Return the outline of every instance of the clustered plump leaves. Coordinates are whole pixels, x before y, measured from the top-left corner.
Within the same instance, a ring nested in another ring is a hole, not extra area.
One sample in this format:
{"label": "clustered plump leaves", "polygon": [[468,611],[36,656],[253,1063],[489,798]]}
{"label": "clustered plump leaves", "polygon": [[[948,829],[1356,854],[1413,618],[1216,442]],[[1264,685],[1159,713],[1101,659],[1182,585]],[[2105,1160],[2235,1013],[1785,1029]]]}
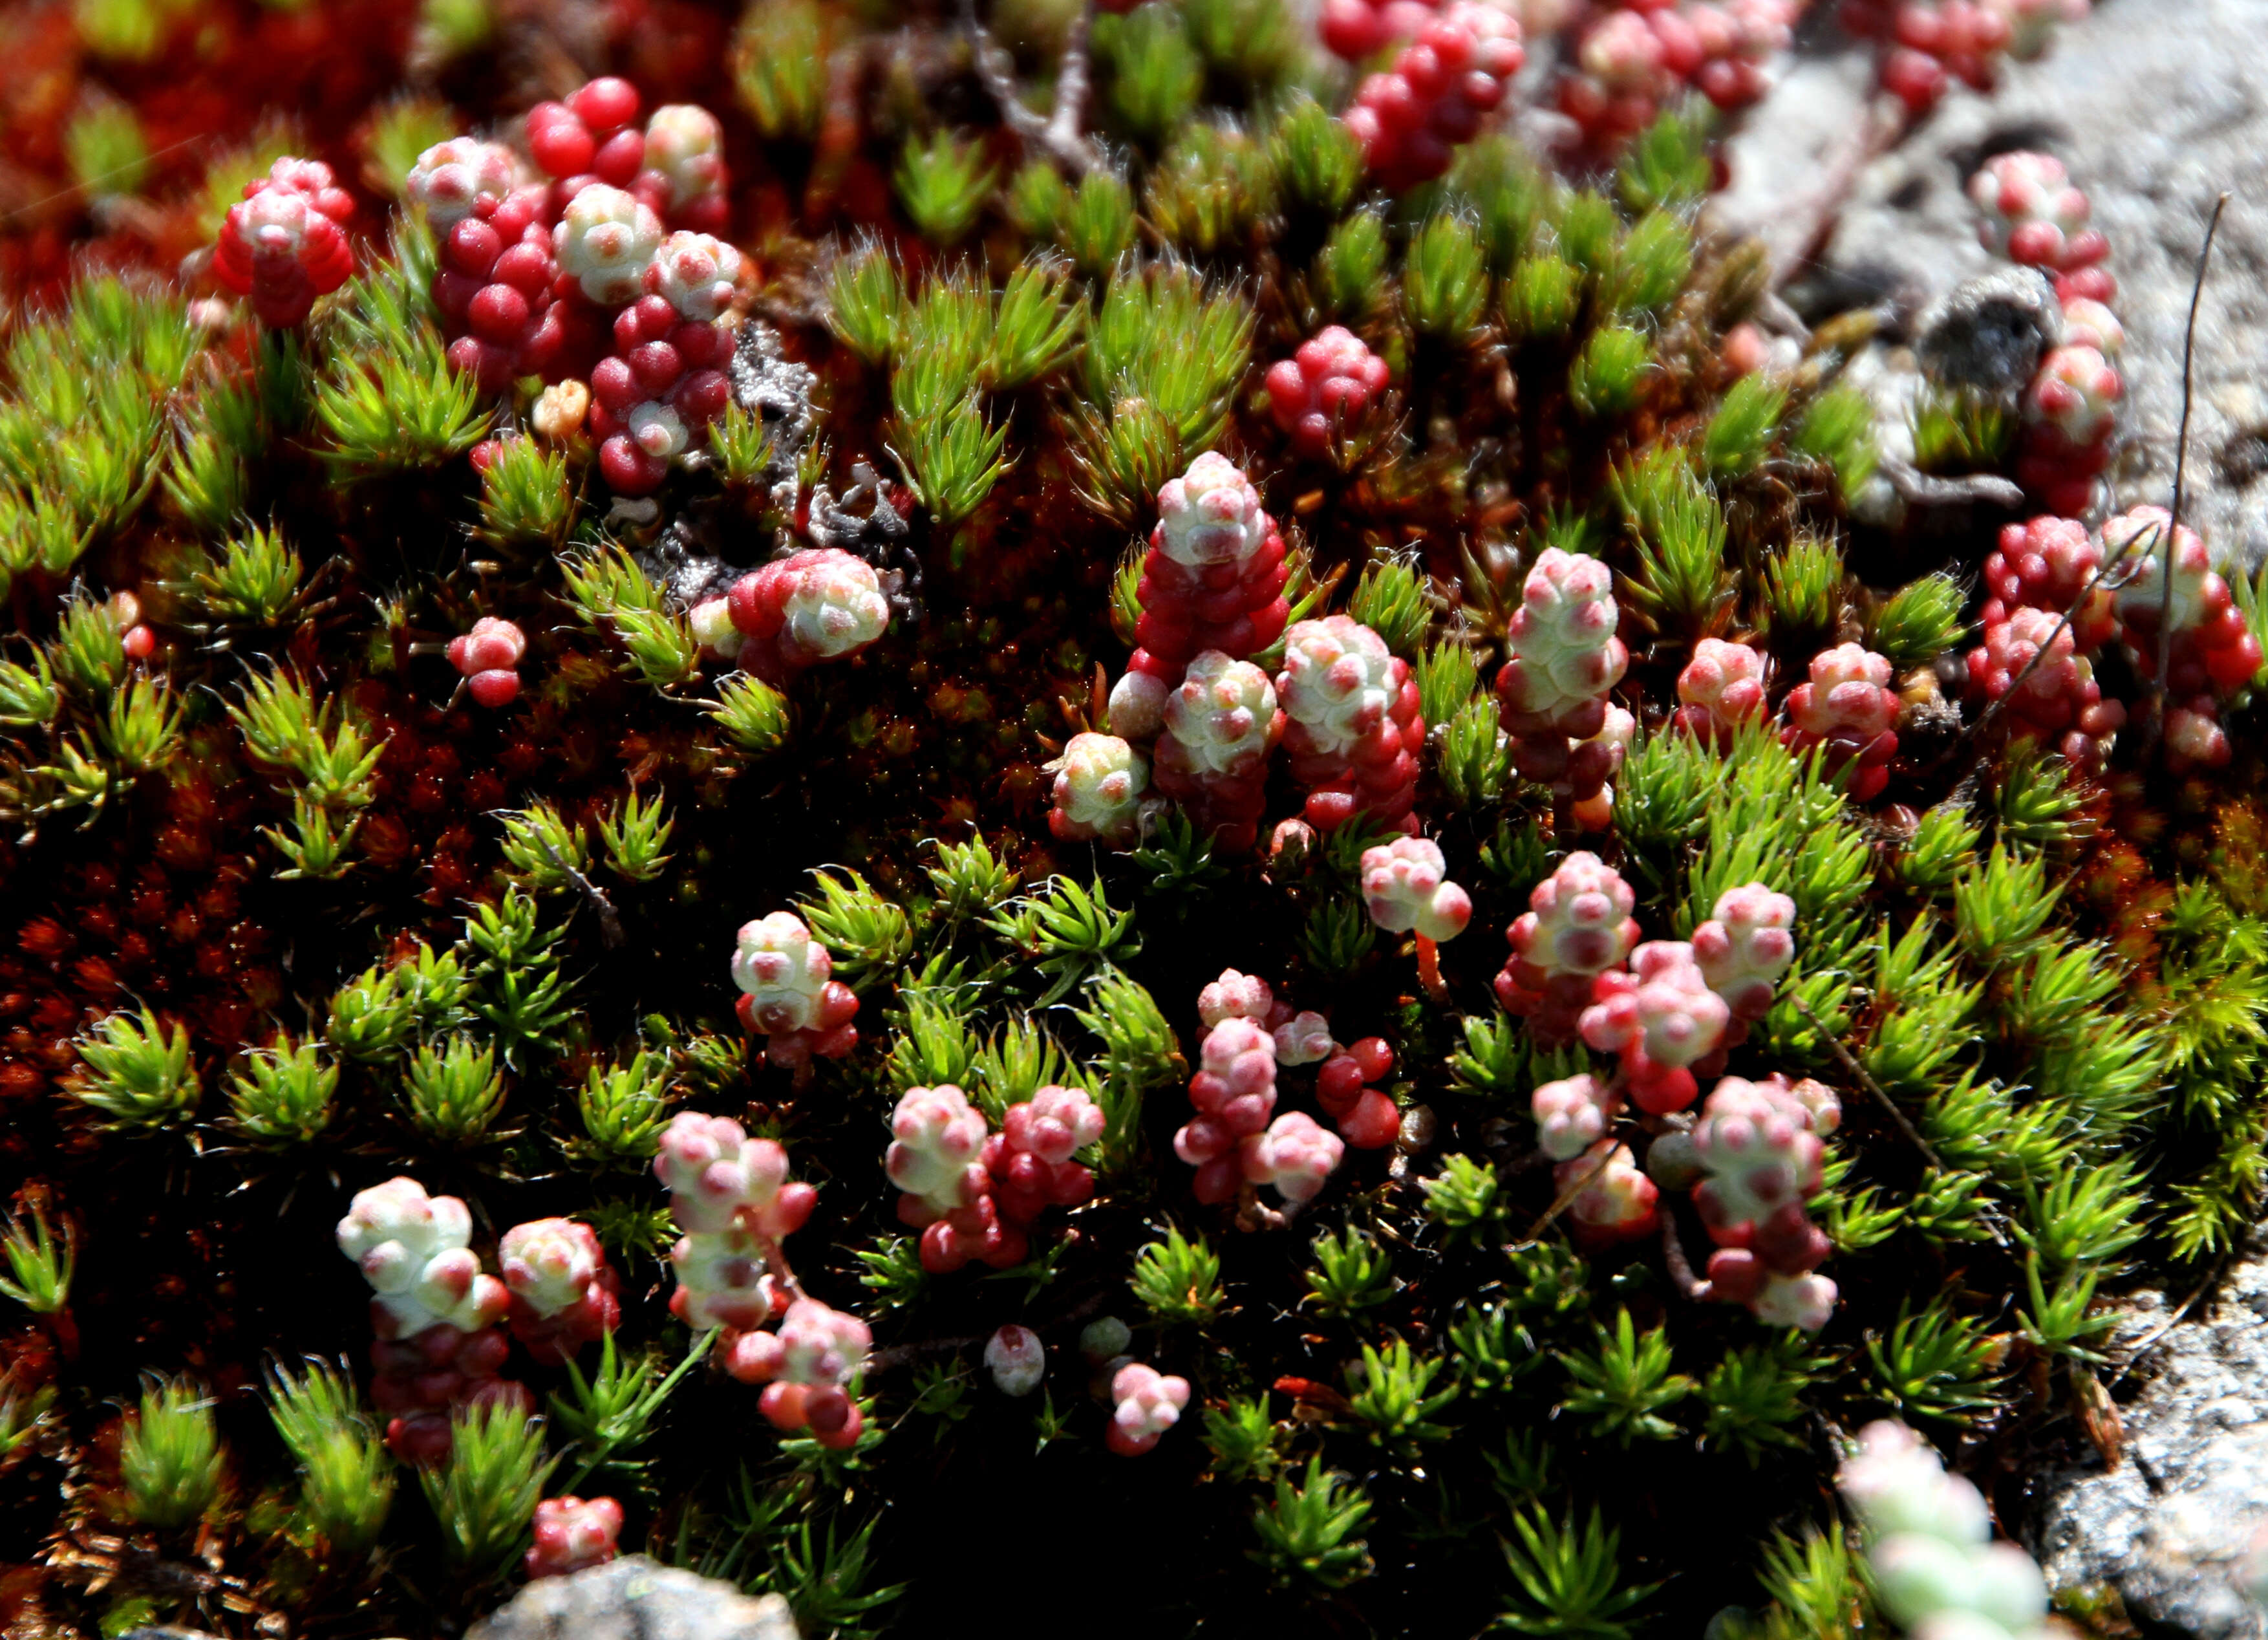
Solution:
{"label": "clustered plump leaves", "polygon": [[[561,288],[567,365],[490,395],[462,364],[429,158],[465,129],[521,130],[507,41],[428,5],[413,50],[453,100],[389,102],[366,128],[354,275],[269,329],[201,271],[79,273],[9,318],[0,364],[0,555],[13,619],[0,653],[0,1094],[13,1207],[0,1237],[0,1557],[36,1568],[0,1597],[46,1634],[118,1633],[145,1619],[327,1635],[421,1631],[491,1607],[611,1500],[622,1548],[788,1596],[808,1635],[965,1624],[1002,1530],[1067,1546],[1017,1557],[1012,1603],[1129,1632],[1666,1635],[1848,1636],[1882,1621],[1829,1484],[1850,1432],[1886,1415],[1923,1429],[2021,1521],[2027,1474],[2115,1433],[2117,1296],[2148,1278],[2202,1281],[2256,1218],[2267,1179],[2268,883],[2253,678],[2267,584],[2176,560],[2209,618],[2163,698],[2139,580],[2169,584],[2176,531],[2137,514],[2115,621],[2107,577],[2055,688],[2124,703],[2124,728],[2059,738],[2050,704],[1970,685],[2023,565],[1978,475],[2085,486],[2088,449],[2021,406],[1934,384],[1896,428],[1845,371],[1864,328],[1787,314],[1762,253],[1706,226],[1712,115],[1653,78],[1609,105],[1598,84],[1646,55],[1620,23],[1558,83],[1580,150],[1533,154],[1496,121],[1418,177],[1407,147],[1276,0],[990,7],[985,32],[803,0],[754,0],[700,80],[644,53],[650,101],[706,102],[725,124],[733,402],[624,495],[611,494],[590,389],[615,312]],[[1698,1296],[1693,1116],[1621,1097],[1661,1067],[1518,996],[1504,933],[1579,851],[1614,875],[1646,941],[1687,942],[1751,883],[1792,902],[1794,952],[1709,1064],[1832,1088],[1841,1114],[1797,1203],[1826,1245],[1826,1305],[1800,1330]],[[420,1402],[446,1460],[399,1440],[404,1365],[373,1367],[369,1290],[330,1249],[354,1193],[401,1175],[464,1201],[481,1269],[507,1227],[558,1216],[588,1227],[620,1278],[619,1326],[588,1337],[446,1372],[510,1392]],[[1249,762],[1172,787],[1176,730],[1131,731],[1115,683],[1189,618],[1242,629]],[[784,1148],[811,1220],[763,1228],[740,1276],[697,1263],[739,1231],[687,1221],[653,1176],[672,1118],[690,1111]],[[205,244],[281,145],[227,152],[170,204],[129,102],[92,100],[65,141],[96,229],[180,211]],[[1403,785],[1321,777],[1294,677],[1326,616],[1411,723]],[[1258,579],[1190,593],[1144,556],[1165,487],[1212,452],[1262,507]],[[1232,1038],[1277,1045],[1285,1150],[1190,1149],[1219,986],[1253,974],[1274,992]],[[170,8],[77,7],[94,51],[130,57]],[[1689,76],[1729,110],[1761,93],[1764,38]],[[2075,224],[2034,261],[2101,307],[2102,260]],[[745,1303],[762,1265],[775,1333],[669,1298]],[[1017,1379],[984,1341],[1035,1333],[1045,1374]],[[1884,72],[1918,107],[1945,77],[1906,50]],[[1387,856],[1386,791],[1438,854]],[[1449,897],[1382,913],[1392,865]],[[271,317],[298,288],[272,259],[249,286]],[[655,169],[622,212],[684,208]],[[1598,1130],[1545,1154],[1544,1106]],[[1576,640],[1537,600],[1619,621]],[[1366,1114],[1325,1134],[1328,1084]],[[1326,41],[1373,26],[1327,5]]]}

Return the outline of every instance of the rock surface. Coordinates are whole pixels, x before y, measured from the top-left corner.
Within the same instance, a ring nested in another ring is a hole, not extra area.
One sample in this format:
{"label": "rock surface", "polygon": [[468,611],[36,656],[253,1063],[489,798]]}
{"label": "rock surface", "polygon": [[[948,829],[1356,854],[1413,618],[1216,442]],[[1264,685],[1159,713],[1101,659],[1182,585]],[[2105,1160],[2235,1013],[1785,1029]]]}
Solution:
{"label": "rock surface", "polygon": [[[1984,157],[2016,147],[2039,148],[2060,157],[2094,203],[2094,224],[2107,233],[2120,292],[2113,306],[2127,331],[2123,454],[2111,471],[2119,506],[2168,500],[2181,406],[2182,344],[2197,253],[2216,196],[2231,192],[2199,314],[2185,518],[2248,567],[2268,557],[2268,188],[2259,161],[2268,151],[2268,79],[2259,70],[2268,35],[2268,0],[2098,0],[2089,18],[2066,28],[2043,60],[2013,65],[1992,98],[1956,92],[1897,149],[1861,170],[1824,255],[1828,271],[1896,297],[1910,311],[1994,263],[1979,245],[1964,181]],[[1869,69],[1864,55],[1839,48],[1799,58],[1733,149],[1734,185],[1718,208],[1727,224],[1790,238],[1788,202],[1815,196],[1859,128]]]}
{"label": "rock surface", "polygon": [[[2144,1631],[2217,1640],[2257,1640],[2268,1631],[2262,1612],[2231,1587],[2230,1572],[2268,1527],[2268,1233],[2257,1232],[2242,1260],[2231,1268],[2218,1299],[2201,1318],[2174,1326],[2140,1369],[2154,1374],[2136,1401],[2122,1410],[2126,1431],[2125,1461],[2109,1472],[2098,1462],[2055,1478],[2038,1548],[2051,1587],[2112,1585]],[[2166,1305],[2157,1299],[2139,1307],[2125,1331],[2139,1340],[2163,1324]]]}
{"label": "rock surface", "polygon": [[468,1632],[467,1640],[798,1640],[798,1631],[784,1599],[776,1594],[750,1598],[731,1585],[660,1564],[644,1555],[629,1555],[574,1574],[537,1580]]}

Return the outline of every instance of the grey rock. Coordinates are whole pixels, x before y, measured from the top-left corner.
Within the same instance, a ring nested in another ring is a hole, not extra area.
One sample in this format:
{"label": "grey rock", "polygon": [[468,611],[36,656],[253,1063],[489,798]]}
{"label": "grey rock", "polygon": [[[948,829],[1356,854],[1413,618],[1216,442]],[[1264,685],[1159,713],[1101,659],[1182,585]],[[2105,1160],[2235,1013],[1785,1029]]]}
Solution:
{"label": "grey rock", "polygon": [[750,321],[740,329],[729,369],[733,403],[762,422],[770,446],[761,482],[770,489],[776,506],[792,513],[797,500],[795,484],[799,461],[817,425],[818,414],[811,398],[818,380],[814,372],[786,358],[778,333],[761,321]]}
{"label": "grey rock", "polygon": [[2064,320],[2051,282],[2034,270],[2013,266],[1968,278],[1934,303],[1920,320],[1914,353],[1924,372],[1942,386],[1965,388],[2013,408],[2036,372],[2041,357],[2060,339]]}
{"label": "grey rock", "polygon": [[[2093,202],[2093,223],[2108,235],[2127,345],[2119,365],[2128,388],[2124,449],[2110,475],[2120,506],[2168,499],[2181,405],[2183,337],[2198,249],[2216,196],[2232,192],[2199,313],[2186,514],[2219,548],[2249,568],[2268,556],[2268,191],[2258,157],[2268,151],[2268,80],[2257,69],[2268,32],[2268,0],[2098,0],[2090,17],[2065,29],[2044,59],[2012,65],[1991,98],[1956,90],[1900,147],[1859,171],[1824,254],[1823,284],[1863,305],[1887,292],[1909,313],[1996,264],[1979,244],[1964,181],[1985,156],[2025,146],[2059,156]],[[1721,220],[1764,233],[1784,256],[1798,251],[1809,202],[1829,193],[1859,125],[1869,70],[1864,53],[1824,47],[1796,62],[1733,148],[1734,188],[1719,203]]]}
{"label": "grey rock", "polygon": [[644,1555],[630,1555],[571,1575],[538,1579],[469,1630],[466,1640],[799,1640],[797,1629],[784,1599],[776,1594],[750,1598],[729,1584],[660,1564]]}
{"label": "grey rock", "polygon": [[[2210,1640],[2259,1640],[2268,1630],[2262,1612],[2232,1587],[2231,1572],[2268,1526],[2268,1235],[2258,1232],[2205,1312],[2171,1328],[2140,1368],[2151,1375],[2139,1397],[2124,1409],[2125,1459],[2115,1471],[2096,1461],[2050,1479],[2039,1551],[2051,1586],[2063,1588],[2111,1585],[2145,1630]],[[2124,1335],[2138,1342],[2164,1324],[2168,1306],[2157,1295],[2147,1295],[2124,1326]]]}

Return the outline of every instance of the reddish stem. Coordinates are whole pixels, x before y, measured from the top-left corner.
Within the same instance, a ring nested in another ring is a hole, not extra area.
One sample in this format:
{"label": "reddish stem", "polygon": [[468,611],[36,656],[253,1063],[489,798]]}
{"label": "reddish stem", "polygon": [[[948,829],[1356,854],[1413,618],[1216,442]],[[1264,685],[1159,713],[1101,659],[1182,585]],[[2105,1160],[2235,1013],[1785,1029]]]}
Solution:
{"label": "reddish stem", "polygon": [[1428,995],[1438,1004],[1446,1007],[1450,1000],[1447,988],[1440,971],[1437,942],[1421,933],[1416,935],[1416,948],[1419,978]]}

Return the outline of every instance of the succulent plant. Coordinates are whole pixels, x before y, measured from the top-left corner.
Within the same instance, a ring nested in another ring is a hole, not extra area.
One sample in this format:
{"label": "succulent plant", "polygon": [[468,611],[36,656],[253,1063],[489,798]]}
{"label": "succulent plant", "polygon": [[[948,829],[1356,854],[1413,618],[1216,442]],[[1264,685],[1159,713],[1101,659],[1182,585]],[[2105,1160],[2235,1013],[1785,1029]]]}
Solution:
{"label": "succulent plant", "polygon": [[[526,8],[424,7],[413,65],[352,6],[263,26],[374,68],[286,141],[225,6],[104,3],[56,14],[89,97],[63,144],[87,186],[1,225],[0,550],[13,635],[0,662],[0,1098],[9,1116],[0,1520],[40,1520],[10,1591],[56,1634],[272,1619],[309,1634],[460,1628],[506,1589],[637,1550],[787,1594],[806,1632],[863,1636],[967,1622],[972,1537],[877,1522],[1060,1518],[1144,1553],[1112,1631],[1797,1635],[1902,1622],[1947,1634],[1962,1577],[1977,1622],[2030,1633],[2038,1592],[1984,1536],[1984,1501],[1881,1415],[1924,1426],[2021,1521],[2023,1452],[2067,1457],[2102,1396],[2108,1310],[2130,1282],[2196,1279],[2246,1232],[2263,1194],[2262,580],[2160,508],[2101,516],[2124,389],[2114,242],[2057,161],[2000,153],[1970,183],[1983,237],[2059,337],[1992,399],[1944,388],[1886,429],[1847,338],[1799,354],[1760,251],[1698,225],[1728,123],[1766,94],[1798,7],[1328,0],[1315,27],[1279,0],[930,11],[752,0],[734,33],[624,11],[613,76],[527,109],[501,66],[558,55]],[[1853,0],[1840,11],[1910,110],[2045,45],[2064,0]],[[122,63],[182,31],[181,93],[234,148],[173,144]],[[1020,1557],[1015,1592],[1036,1610],[1092,1612],[1094,1564],[1068,1551]],[[1842,1476],[1864,1539],[1832,1521],[1824,1429],[1867,1429]],[[1531,154],[1514,104],[1552,100],[1569,146]],[[394,1509],[401,1464],[431,1508]]]}

